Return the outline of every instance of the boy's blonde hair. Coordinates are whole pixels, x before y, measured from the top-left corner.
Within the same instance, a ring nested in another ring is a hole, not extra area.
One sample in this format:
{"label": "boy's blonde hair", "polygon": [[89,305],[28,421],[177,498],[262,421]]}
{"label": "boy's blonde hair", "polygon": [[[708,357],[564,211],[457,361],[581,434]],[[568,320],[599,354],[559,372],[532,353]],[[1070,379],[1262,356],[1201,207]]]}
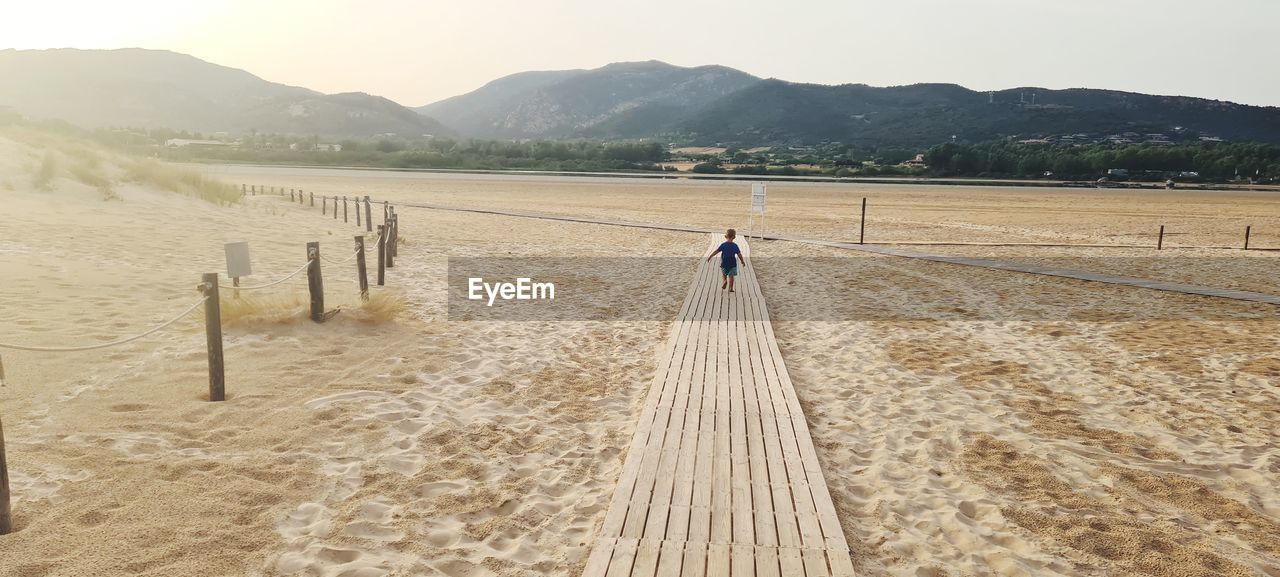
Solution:
{"label": "boy's blonde hair", "polygon": [[736,238],[736,230],[731,228],[726,230],[726,237],[732,238]]}

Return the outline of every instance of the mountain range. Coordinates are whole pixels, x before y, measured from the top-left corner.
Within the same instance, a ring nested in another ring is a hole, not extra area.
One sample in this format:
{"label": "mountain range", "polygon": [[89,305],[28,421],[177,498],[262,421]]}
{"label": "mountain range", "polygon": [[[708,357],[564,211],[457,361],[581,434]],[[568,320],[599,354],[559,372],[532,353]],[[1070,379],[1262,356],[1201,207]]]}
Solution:
{"label": "mountain range", "polygon": [[982,93],[951,84],[923,84],[882,88],[858,84],[831,86],[763,79],[723,66],[680,67],[656,61],[615,63],[597,69],[525,72],[497,79],[474,91],[411,110],[382,97],[359,93],[326,95],[308,89],[272,83],[245,72],[172,52],[132,49],[102,51],[65,49],[38,51],[0,50],[0,103],[30,117],[52,117],[87,126],[145,126],[217,132],[267,132],[336,137],[368,137],[391,132],[411,139],[424,135],[493,139],[651,139],[689,144],[794,145],[834,142],[863,146],[923,147],[950,140],[978,141],[1006,137],[1031,138],[1052,135],[1164,134],[1172,138],[1216,137],[1228,140],[1280,143],[1280,108],[1249,106],[1213,100],[1088,89],[1052,90],[1032,87]]}
{"label": "mountain range", "polygon": [[163,128],[209,132],[245,133],[250,132],[365,137],[383,133],[453,135],[449,129],[388,99],[362,93],[324,94],[308,89],[269,82],[242,70],[216,65],[190,56],[167,51],[132,49],[108,50],[8,50],[0,50],[0,104],[29,117],[61,119],[85,127],[130,127]]}

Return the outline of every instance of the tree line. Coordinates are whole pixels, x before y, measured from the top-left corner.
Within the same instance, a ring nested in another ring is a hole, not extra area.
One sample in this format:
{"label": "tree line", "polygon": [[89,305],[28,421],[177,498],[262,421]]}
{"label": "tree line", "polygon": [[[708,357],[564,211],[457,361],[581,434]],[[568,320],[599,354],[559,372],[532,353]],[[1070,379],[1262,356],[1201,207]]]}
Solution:
{"label": "tree line", "polygon": [[985,176],[1040,177],[1050,172],[1054,178],[1073,179],[1092,179],[1104,176],[1112,169],[1120,169],[1154,178],[1176,176],[1186,173],[1198,173],[1198,177],[1207,180],[1246,178],[1258,180],[1280,178],[1280,146],[1256,143],[1219,143],[1118,145],[1101,143],[1084,145],[1024,144],[1008,141],[995,141],[973,144],[946,143],[932,147],[924,154],[930,173],[939,176]]}
{"label": "tree line", "polygon": [[255,146],[247,142],[236,148],[175,148],[164,151],[166,158],[177,160],[210,160],[235,162],[300,163],[324,165],[353,165],[398,168],[477,169],[488,170],[617,171],[629,170],[660,171],[664,168],[659,163],[667,157],[666,147],[658,143],[608,143],[584,141],[563,142],[541,141],[526,142],[436,139],[416,142],[387,139],[360,141],[348,139],[339,142],[342,150],[334,151],[290,148],[286,146]]}

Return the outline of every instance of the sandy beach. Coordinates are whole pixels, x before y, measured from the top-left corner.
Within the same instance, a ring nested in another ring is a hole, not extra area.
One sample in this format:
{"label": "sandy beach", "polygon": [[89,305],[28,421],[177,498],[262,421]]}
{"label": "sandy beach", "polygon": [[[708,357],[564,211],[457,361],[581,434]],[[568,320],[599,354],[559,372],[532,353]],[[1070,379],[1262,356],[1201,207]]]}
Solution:
{"label": "sandy beach", "polygon": [[[306,279],[299,277],[226,306],[227,402],[207,403],[204,326],[198,313],[154,337],[94,353],[3,352],[6,379],[0,397],[14,497],[15,533],[0,538],[0,576],[220,575],[380,576],[384,575],[575,576],[580,573],[612,495],[661,346],[706,243],[705,235],[403,207],[400,257],[369,306],[361,306],[351,264],[325,264],[327,305],[344,310],[324,325],[306,320]],[[1280,318],[1270,306],[896,258],[778,241],[751,243],[759,280],[859,574],[904,576],[1017,575],[1280,575]],[[344,260],[361,229],[273,195],[222,205],[127,180],[109,156],[101,159],[116,199],[66,172],[41,191],[32,180],[47,150],[0,137],[0,193],[8,213],[0,222],[0,341],[46,346],[103,342],[155,326],[197,301],[200,274],[224,270],[223,242],[250,241],[255,272],[245,285],[272,281],[304,264],[306,242],[318,241],[329,259]],[[1154,245],[1157,227],[1167,226],[1166,249],[932,245],[919,250],[1034,262],[1279,294],[1280,251],[1229,251],[1252,225],[1255,247],[1280,248],[1280,202],[1266,193],[1100,191],[771,183],[767,230],[830,240],[856,239],[859,202],[869,197],[868,238],[876,241]],[[467,208],[505,209],[713,228],[746,227],[749,185],[743,182],[474,175],[219,166],[192,169],[224,182]],[[627,302],[628,321],[462,321],[449,319],[446,281],[449,257],[688,257],[690,268],[649,275],[620,266],[645,296]]]}

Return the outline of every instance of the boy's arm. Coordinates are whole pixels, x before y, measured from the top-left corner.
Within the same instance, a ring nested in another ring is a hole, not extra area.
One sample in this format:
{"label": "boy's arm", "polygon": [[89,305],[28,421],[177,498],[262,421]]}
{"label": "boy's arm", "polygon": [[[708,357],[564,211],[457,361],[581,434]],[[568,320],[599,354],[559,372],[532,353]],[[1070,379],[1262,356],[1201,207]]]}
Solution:
{"label": "boy's arm", "polygon": [[746,266],[746,261],[745,257],[742,252],[737,252],[737,256],[743,266]]}
{"label": "boy's arm", "polygon": [[706,261],[708,262],[722,251],[718,247],[712,254],[707,257]]}

